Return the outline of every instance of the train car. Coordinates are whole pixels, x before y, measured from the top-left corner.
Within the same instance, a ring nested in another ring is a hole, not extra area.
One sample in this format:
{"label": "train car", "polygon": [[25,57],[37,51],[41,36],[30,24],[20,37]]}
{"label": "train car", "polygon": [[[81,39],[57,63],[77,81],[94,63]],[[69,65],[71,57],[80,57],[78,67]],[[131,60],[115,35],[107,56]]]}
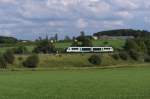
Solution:
{"label": "train car", "polygon": [[112,52],[115,50],[111,47],[70,47],[68,48],[67,48],[66,52],[71,53],[99,53],[108,52]]}

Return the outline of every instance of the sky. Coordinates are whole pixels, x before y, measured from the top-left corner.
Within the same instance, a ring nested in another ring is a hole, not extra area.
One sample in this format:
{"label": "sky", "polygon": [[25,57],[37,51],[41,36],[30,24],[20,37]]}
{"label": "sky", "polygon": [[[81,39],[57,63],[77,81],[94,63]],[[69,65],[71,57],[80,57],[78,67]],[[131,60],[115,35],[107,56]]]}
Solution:
{"label": "sky", "polygon": [[47,35],[52,36],[57,33],[61,39],[67,35],[71,36],[75,36],[80,34],[80,31],[85,31],[85,33],[90,34],[100,31],[106,30],[119,29],[126,29],[130,28],[135,29],[150,30],[149,25],[150,27],[150,0],[0,0],[0,35],[5,36],[11,36],[16,37],[20,39],[27,39],[32,40],[37,38],[40,36],[45,37],[47,33]]}

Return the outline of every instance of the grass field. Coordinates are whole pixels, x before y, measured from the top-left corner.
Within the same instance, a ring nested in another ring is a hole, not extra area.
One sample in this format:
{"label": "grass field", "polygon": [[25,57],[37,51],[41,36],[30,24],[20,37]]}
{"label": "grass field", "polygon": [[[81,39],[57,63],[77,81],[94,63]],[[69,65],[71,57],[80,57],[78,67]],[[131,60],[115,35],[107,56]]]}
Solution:
{"label": "grass field", "polygon": [[113,39],[115,40],[97,40],[93,41],[93,45],[96,46],[105,46],[105,42],[109,43],[106,45],[108,46],[112,46],[114,48],[119,48],[119,49],[123,47],[125,43],[125,40],[117,39]]}
{"label": "grass field", "polygon": [[[93,46],[106,46],[106,45],[103,43],[108,42],[107,46],[111,46],[114,48],[120,48],[118,49],[123,48],[121,47],[125,44],[125,40],[122,40],[119,39],[115,40],[97,40],[93,41]],[[55,42],[55,47],[58,48],[63,48],[63,49],[67,48],[71,46],[72,42],[57,42],[56,44]],[[17,46],[12,45],[12,47],[10,44],[9,47],[0,47],[0,52],[4,52],[5,50],[10,49]],[[32,45],[26,45],[27,48],[30,52],[34,49],[35,45],[36,44]]]}
{"label": "grass field", "polygon": [[[115,48],[120,48],[125,44],[125,40],[117,39],[113,39],[115,40],[94,40],[93,42],[93,46],[106,46],[105,43],[106,41],[108,43],[107,46],[111,46]],[[70,46],[71,46],[71,42],[59,42],[55,44],[56,46],[56,48],[66,48]]]}
{"label": "grass field", "polygon": [[82,70],[66,70],[44,71],[29,71],[15,72],[17,71],[11,72],[0,72],[0,99],[149,99],[150,97],[150,67],[135,67],[137,68],[132,68],[104,69]]}

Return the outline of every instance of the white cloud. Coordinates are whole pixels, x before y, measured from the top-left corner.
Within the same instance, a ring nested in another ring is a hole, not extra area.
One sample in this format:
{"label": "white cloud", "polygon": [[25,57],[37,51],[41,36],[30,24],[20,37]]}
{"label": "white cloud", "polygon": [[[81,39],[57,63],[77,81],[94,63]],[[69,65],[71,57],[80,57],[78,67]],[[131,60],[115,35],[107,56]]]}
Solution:
{"label": "white cloud", "polygon": [[0,35],[3,36],[13,36],[15,34],[11,34],[13,33],[7,30],[0,30]]}
{"label": "white cloud", "polygon": [[22,37],[21,33],[24,33],[28,39],[27,35],[35,37],[35,33],[39,32],[44,33],[48,32],[51,33],[59,31],[69,34],[70,33],[75,33],[79,31],[80,30],[97,31],[107,29],[118,28],[122,28],[128,26],[132,27],[136,27],[144,29],[146,29],[142,27],[148,27],[150,18],[144,16],[150,16],[149,10],[150,6],[150,1],[148,0],[0,0],[0,32],[6,34],[6,35],[11,34],[17,34],[16,37],[19,33]]}
{"label": "white cloud", "polygon": [[144,20],[146,23],[150,23],[150,17],[147,17],[147,15],[144,19]]}
{"label": "white cloud", "polygon": [[81,18],[82,19],[78,19],[77,23],[77,27],[80,29],[83,29],[87,27],[88,25],[88,24],[85,20]]}
{"label": "white cloud", "polygon": [[16,3],[16,0],[0,0],[0,3],[14,3],[12,4]]}
{"label": "white cloud", "polygon": [[115,14],[125,19],[131,19],[135,16],[134,15],[127,11],[120,11]]}
{"label": "white cloud", "polygon": [[[113,3],[122,8],[132,10],[139,8],[141,2],[139,2],[139,0],[112,0]],[[141,0],[140,1],[141,1]]]}

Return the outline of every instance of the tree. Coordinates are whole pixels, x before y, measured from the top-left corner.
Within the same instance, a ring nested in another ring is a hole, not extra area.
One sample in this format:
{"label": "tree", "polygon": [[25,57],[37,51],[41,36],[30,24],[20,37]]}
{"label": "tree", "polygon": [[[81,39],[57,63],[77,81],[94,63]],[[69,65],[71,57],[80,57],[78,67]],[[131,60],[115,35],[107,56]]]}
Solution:
{"label": "tree", "polygon": [[64,41],[71,41],[71,38],[70,37],[66,35],[64,39]]}
{"label": "tree", "polygon": [[18,47],[13,49],[15,54],[27,54],[29,52],[27,48],[24,46],[18,46]]}
{"label": "tree", "polygon": [[147,54],[150,55],[150,42],[149,38],[147,39],[145,39],[145,43],[147,48]]}
{"label": "tree", "polygon": [[12,44],[18,42],[18,40],[16,38],[12,37],[10,37],[0,36],[0,44],[7,43]]}
{"label": "tree", "polygon": [[127,60],[128,59],[128,55],[127,52],[123,51],[124,52],[120,52],[119,55],[122,60]]}
{"label": "tree", "polygon": [[140,54],[135,50],[130,50],[129,53],[130,57],[135,60],[138,60],[140,56]]}
{"label": "tree", "polygon": [[80,34],[81,35],[76,38],[77,40],[82,42],[85,38],[85,34],[84,31],[81,31]]}
{"label": "tree", "polygon": [[56,32],[54,39],[55,37],[55,41],[58,41],[58,34]]}
{"label": "tree", "polygon": [[5,60],[6,60],[7,63],[12,64],[14,63],[15,59],[15,58],[14,54],[12,50],[7,50],[3,55]]}
{"label": "tree", "polygon": [[112,56],[115,60],[119,60],[119,58],[120,58],[118,53],[114,53]]}
{"label": "tree", "polygon": [[38,55],[35,54],[30,56],[23,62],[23,66],[29,68],[36,68],[39,62],[39,58]]}
{"label": "tree", "polygon": [[38,53],[45,53],[43,54],[51,53],[55,52],[55,47],[53,43],[51,42],[46,38],[47,39],[42,40],[39,42],[38,42],[36,47],[33,51],[33,52]]}
{"label": "tree", "polygon": [[88,37],[86,37],[84,32],[82,31],[80,36],[75,39],[72,45],[74,45],[82,47],[90,47],[94,44],[92,44],[92,40]]}
{"label": "tree", "polygon": [[126,29],[120,29],[118,30],[114,30],[104,31],[96,33],[94,33],[94,36],[97,36],[99,38],[101,36],[105,36],[103,35],[108,36],[129,36],[133,38],[133,37],[137,38],[138,37],[145,37],[143,38],[148,37],[150,37],[150,32],[144,30],[140,30]]}
{"label": "tree", "polygon": [[92,41],[89,39],[85,39],[87,38],[83,39],[82,44],[81,46],[84,47],[92,47],[93,45],[92,46]]}
{"label": "tree", "polygon": [[0,68],[7,68],[7,63],[3,55],[0,55]]}
{"label": "tree", "polygon": [[135,50],[136,51],[140,51],[140,49],[135,40],[133,39],[127,39],[127,40],[124,47],[126,51]]}
{"label": "tree", "polygon": [[76,40],[74,40],[71,46],[74,47],[79,47],[80,45],[78,41]]}
{"label": "tree", "polygon": [[91,64],[96,65],[100,65],[102,61],[100,56],[96,55],[92,55],[88,60]]}
{"label": "tree", "polygon": [[147,53],[147,48],[143,38],[140,38],[136,39],[136,42],[140,49],[140,52]]}
{"label": "tree", "polygon": [[144,61],[148,63],[150,63],[150,56],[145,56]]}

